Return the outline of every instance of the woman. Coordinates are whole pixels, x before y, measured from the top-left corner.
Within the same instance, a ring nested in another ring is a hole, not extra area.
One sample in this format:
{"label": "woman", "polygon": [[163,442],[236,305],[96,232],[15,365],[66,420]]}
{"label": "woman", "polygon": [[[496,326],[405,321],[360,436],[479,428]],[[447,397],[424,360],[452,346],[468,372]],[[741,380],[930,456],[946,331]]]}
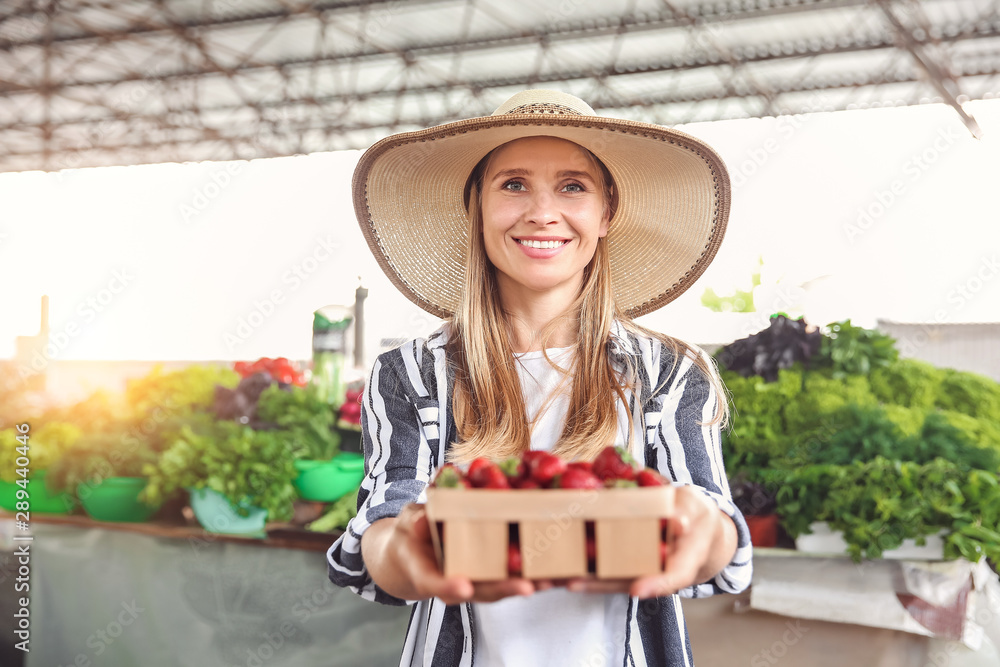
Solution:
{"label": "woman", "polygon": [[[359,514],[328,553],[330,579],[374,601],[393,604],[416,600],[400,664],[467,665],[619,664],[686,665],[692,662],[678,597],[740,591],[750,583],[750,546],[745,522],[731,501],[719,446],[719,431],[726,418],[725,394],[709,356],[676,340],[640,328],[630,320],[672,301],[700,275],[717,252],[728,216],[729,182],[723,163],[708,146],[682,133],[657,126],[599,117],[578,98],[552,91],[526,91],[511,98],[492,115],[391,137],[373,146],[359,162],[354,181],[356,210],[370,247],[389,277],[414,303],[448,321],[436,332],[378,357],[365,391],[363,423],[367,475],[359,495]],[[566,458],[589,459],[610,442],[629,448],[640,464],[655,467],[678,485],[676,539],[666,573],[629,582],[510,580],[482,583],[441,575],[436,565],[422,503],[424,488],[440,465],[484,456],[497,459],[531,449],[550,449]]]}

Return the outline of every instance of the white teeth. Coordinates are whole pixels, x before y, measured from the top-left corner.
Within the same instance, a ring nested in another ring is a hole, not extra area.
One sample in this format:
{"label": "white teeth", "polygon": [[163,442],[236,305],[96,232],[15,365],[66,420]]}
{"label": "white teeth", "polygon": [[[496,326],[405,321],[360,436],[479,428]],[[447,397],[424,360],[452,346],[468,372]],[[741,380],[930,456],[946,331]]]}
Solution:
{"label": "white teeth", "polygon": [[518,239],[519,243],[528,247],[539,249],[550,249],[558,247],[568,242],[566,241],[538,241],[522,239]]}

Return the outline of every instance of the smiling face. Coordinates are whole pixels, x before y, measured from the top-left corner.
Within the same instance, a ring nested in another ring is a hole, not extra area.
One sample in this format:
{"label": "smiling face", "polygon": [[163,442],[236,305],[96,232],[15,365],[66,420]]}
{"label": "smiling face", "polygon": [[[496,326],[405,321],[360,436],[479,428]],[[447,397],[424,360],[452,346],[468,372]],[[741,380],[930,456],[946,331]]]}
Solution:
{"label": "smiling face", "polygon": [[584,270],[594,256],[598,241],[608,233],[609,216],[603,188],[604,179],[596,160],[578,144],[558,138],[538,136],[519,139],[500,147],[489,160],[482,180],[482,234],[487,255],[497,270],[498,283],[505,302],[512,298],[529,298],[543,294],[556,295],[570,303],[578,294],[582,283]]}

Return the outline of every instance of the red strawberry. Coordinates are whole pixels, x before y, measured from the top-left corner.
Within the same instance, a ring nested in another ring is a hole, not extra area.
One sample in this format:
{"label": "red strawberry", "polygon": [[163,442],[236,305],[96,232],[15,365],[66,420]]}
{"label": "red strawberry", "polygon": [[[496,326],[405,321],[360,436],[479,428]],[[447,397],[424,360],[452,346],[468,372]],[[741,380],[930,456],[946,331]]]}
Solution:
{"label": "red strawberry", "polygon": [[605,479],[602,485],[606,488],[637,488],[638,484],[634,480],[620,479]]}
{"label": "red strawberry", "polygon": [[549,452],[542,450],[529,450],[522,453],[521,457],[521,461],[524,465],[526,469],[530,466],[532,461],[535,459],[549,455]]}
{"label": "red strawberry", "polygon": [[506,476],[512,487],[516,487],[516,483],[526,478],[527,473],[525,464],[518,457],[511,457],[498,464]]}
{"label": "red strawberry", "polygon": [[579,468],[568,468],[565,472],[555,478],[553,485],[554,488],[569,489],[599,489],[603,487],[601,480],[592,473]]}
{"label": "red strawberry", "polygon": [[565,461],[554,455],[548,452],[539,452],[539,454],[533,457],[527,462],[527,466],[530,477],[543,486],[549,485],[555,477],[565,472],[567,467]]}
{"label": "red strawberry", "polygon": [[572,469],[574,468],[584,470],[588,472],[593,473],[593,466],[592,462],[586,461],[575,461],[567,464],[567,469]]}
{"label": "red strawberry", "polygon": [[593,463],[593,470],[596,475],[603,480],[616,479],[631,480],[635,478],[634,460],[624,448],[608,446],[598,454]]}
{"label": "red strawberry", "polygon": [[510,542],[508,548],[508,574],[511,576],[520,576],[522,572],[522,555],[518,544],[514,542]]}
{"label": "red strawberry", "polygon": [[438,469],[437,473],[433,482],[433,486],[440,488],[468,488],[468,481],[463,476],[461,470],[451,463],[446,463]]}
{"label": "red strawberry", "polygon": [[636,474],[636,481],[640,487],[657,486],[665,486],[667,482],[665,478],[658,472],[649,468],[645,468]]}
{"label": "red strawberry", "polygon": [[474,488],[495,489],[509,489],[510,485],[507,478],[497,464],[484,459],[477,459],[473,464],[484,461],[474,468],[470,467],[468,478]]}
{"label": "red strawberry", "polygon": [[480,457],[473,460],[469,465],[466,472],[466,476],[471,479],[472,479],[479,469],[493,464],[488,458]]}
{"label": "red strawberry", "polygon": [[516,489],[540,489],[542,488],[540,484],[534,480],[530,478],[526,478],[517,480],[510,485]]}

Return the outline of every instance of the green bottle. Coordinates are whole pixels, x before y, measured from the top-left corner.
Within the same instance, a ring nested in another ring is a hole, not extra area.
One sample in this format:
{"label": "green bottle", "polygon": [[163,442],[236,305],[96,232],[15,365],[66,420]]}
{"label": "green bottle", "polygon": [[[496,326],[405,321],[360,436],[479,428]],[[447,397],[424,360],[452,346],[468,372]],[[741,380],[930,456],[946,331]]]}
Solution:
{"label": "green bottle", "polygon": [[343,306],[332,305],[323,307],[314,312],[312,346],[313,350],[311,383],[316,386],[320,397],[331,405],[338,406],[344,402],[346,386],[344,380],[347,339],[346,333],[353,320],[352,309]]}

